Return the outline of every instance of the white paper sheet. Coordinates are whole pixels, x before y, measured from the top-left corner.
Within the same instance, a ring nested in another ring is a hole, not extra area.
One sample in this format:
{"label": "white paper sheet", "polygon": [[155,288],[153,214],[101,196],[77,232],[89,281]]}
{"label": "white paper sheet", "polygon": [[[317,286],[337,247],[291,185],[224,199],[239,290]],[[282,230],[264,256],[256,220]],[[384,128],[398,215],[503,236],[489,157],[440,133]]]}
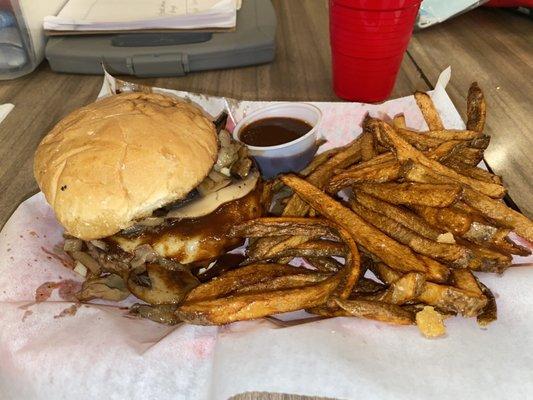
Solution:
{"label": "white paper sheet", "polygon": [[230,28],[235,26],[236,20],[237,2],[233,0],[69,0],[57,15],[49,15],[44,18],[44,29],[51,30],[78,30],[82,31],[101,30],[159,29],[190,29],[219,27],[224,28]]}
{"label": "white paper sheet", "polygon": [[[416,327],[396,327],[365,320],[338,318],[282,329],[264,320],[238,323],[218,328],[183,325],[173,328],[146,321],[124,318],[125,311],[114,305],[84,305],[72,316],[53,318],[72,304],[62,300],[55,291],[50,301],[32,305],[36,288],[46,281],[80,280],[49,253],[61,240],[61,229],[40,193],[19,206],[0,234],[0,399],[189,399],[193,400],[222,399],[247,391],[265,391],[334,397],[342,399],[528,399],[533,391],[533,299],[533,269],[513,267],[502,276],[480,273],[480,278],[497,296],[500,318],[485,330],[480,329],[473,319],[454,318],[447,321],[448,333],[444,339],[428,340],[421,337]],[[423,128],[425,124],[411,96],[378,105],[351,103],[315,103],[324,113],[322,133],[330,142],[329,147],[344,144],[360,133],[359,125],[365,113],[393,115],[404,111],[409,127]],[[447,128],[461,128],[463,123],[445,91],[443,82],[432,95]],[[181,92],[173,93],[204,105],[211,115],[217,115],[227,100]],[[237,119],[265,103],[228,100]],[[102,95],[111,90],[104,84]]]}

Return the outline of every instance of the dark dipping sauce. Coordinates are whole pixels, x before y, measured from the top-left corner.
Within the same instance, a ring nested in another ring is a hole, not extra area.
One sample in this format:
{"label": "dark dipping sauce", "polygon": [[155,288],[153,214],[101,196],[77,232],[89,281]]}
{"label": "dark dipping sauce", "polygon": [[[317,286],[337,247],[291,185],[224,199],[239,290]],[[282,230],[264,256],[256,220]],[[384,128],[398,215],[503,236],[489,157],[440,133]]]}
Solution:
{"label": "dark dipping sauce", "polygon": [[287,117],[273,117],[262,119],[255,121],[244,127],[240,133],[239,138],[242,142],[248,145],[260,147],[266,147],[279,145],[291,142],[307,134],[313,127],[305,121],[299,119]]}

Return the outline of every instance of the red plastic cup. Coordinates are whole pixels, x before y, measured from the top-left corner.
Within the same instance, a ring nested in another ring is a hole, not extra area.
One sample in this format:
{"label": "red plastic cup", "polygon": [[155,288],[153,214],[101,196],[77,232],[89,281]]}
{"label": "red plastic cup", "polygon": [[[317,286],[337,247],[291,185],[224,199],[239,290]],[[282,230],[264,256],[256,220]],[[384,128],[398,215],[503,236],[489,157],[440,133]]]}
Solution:
{"label": "red plastic cup", "polygon": [[406,49],[410,39],[421,0],[330,0],[330,41],[332,52],[333,78],[334,91],[339,97],[349,100],[369,102],[377,102],[382,101],[389,97],[392,90]]}
{"label": "red plastic cup", "polygon": [[401,62],[403,58],[403,54],[389,58],[375,59],[364,59],[347,56],[343,54],[332,52],[333,64],[333,85],[335,93],[341,98],[371,103],[381,101],[387,98],[390,94],[394,86]]}

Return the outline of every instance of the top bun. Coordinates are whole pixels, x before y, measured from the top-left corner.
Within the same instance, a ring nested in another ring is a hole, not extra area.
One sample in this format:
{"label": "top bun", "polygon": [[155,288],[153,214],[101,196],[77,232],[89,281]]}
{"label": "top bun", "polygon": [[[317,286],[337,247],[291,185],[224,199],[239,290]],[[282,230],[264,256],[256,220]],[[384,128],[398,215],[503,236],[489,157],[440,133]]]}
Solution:
{"label": "top bun", "polygon": [[150,215],[155,209],[182,198],[199,184],[207,175],[216,161],[218,149],[216,131],[213,123],[196,106],[165,95],[149,93],[125,93],[105,98],[71,113],[57,124],[38,146],[34,161],[34,174],[37,182],[60,222],[69,234],[84,240],[92,240],[112,235],[133,224],[133,220]]}

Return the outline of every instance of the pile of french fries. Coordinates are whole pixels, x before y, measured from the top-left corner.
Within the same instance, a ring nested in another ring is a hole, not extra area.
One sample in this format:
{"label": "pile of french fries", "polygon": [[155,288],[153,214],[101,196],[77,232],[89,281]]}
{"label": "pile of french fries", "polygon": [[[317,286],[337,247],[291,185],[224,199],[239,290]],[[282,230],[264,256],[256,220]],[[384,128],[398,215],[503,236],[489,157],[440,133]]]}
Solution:
{"label": "pile of french fries", "polygon": [[[231,232],[232,236],[250,238],[244,266],[237,267],[193,289],[175,312],[181,321],[199,324],[223,324],[302,309],[323,317],[348,316],[371,319],[396,324],[418,324],[425,336],[437,336],[443,333],[443,318],[452,315],[475,317],[483,327],[497,318],[495,298],[491,292],[471,271],[500,272],[512,266],[512,255],[530,255],[530,249],[511,240],[509,235],[512,231],[529,242],[533,242],[533,222],[520,213],[506,206],[502,199],[506,193],[500,177],[478,167],[490,138],[483,134],[486,115],[485,98],[475,82],[467,95],[467,130],[446,130],[430,98],[426,93],[416,92],[415,98],[429,128],[425,133],[407,128],[402,114],[389,122],[367,116],[363,123],[363,133],[348,145],[321,153],[298,175],[285,175],[265,184],[264,201],[276,215],[246,222]],[[289,264],[296,257],[306,262],[297,267]]]}

